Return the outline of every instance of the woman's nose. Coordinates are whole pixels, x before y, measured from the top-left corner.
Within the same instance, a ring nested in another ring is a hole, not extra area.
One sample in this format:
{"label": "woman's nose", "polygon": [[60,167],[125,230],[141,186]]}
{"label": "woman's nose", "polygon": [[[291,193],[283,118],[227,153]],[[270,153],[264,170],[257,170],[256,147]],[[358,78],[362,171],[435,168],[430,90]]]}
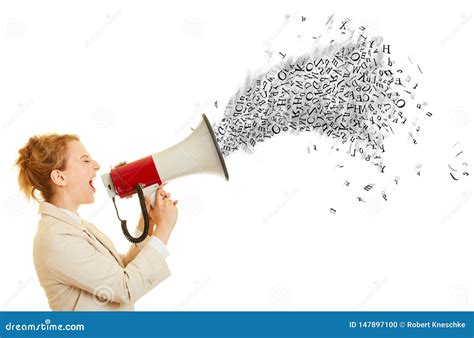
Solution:
{"label": "woman's nose", "polygon": [[98,162],[96,161],[94,161],[95,166],[94,167],[95,170],[99,170],[100,168],[100,166]]}

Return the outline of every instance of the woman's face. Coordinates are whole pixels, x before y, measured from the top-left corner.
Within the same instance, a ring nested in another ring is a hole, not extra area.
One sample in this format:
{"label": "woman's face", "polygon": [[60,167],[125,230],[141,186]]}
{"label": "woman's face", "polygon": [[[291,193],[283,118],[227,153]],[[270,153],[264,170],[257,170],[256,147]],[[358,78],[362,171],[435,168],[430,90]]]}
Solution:
{"label": "woman's face", "polygon": [[68,144],[68,151],[66,169],[61,171],[63,178],[63,183],[62,187],[67,194],[69,199],[77,205],[90,203],[94,202],[94,197],[95,189],[92,182],[96,175],[96,173],[100,168],[99,164],[94,160],[93,160],[88,152],[81,142],[77,141],[70,141]]}

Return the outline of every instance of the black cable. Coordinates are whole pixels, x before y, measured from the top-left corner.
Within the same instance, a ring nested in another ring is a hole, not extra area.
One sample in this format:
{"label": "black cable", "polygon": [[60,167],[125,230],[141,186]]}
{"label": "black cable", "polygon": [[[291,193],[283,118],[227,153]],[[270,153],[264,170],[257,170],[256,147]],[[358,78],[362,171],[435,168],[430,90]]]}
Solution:
{"label": "black cable", "polygon": [[129,232],[127,228],[127,221],[120,218],[116,204],[115,197],[112,197],[117,216],[121,223],[121,227],[124,235],[127,239],[129,241],[133,243],[139,243],[143,241],[147,238],[149,230],[149,220],[143,192],[142,187],[139,183],[135,188],[139,198],[142,213],[144,221],[144,229],[142,234],[138,237],[133,237]]}

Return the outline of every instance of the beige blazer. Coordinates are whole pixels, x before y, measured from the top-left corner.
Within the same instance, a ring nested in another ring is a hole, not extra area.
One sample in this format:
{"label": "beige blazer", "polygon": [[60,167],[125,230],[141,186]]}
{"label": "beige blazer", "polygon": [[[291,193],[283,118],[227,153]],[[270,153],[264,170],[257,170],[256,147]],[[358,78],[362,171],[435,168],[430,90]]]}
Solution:
{"label": "beige blazer", "polygon": [[140,246],[132,245],[126,256],[119,254],[111,241],[92,224],[84,220],[80,223],[61,209],[47,202],[40,202],[39,209],[41,216],[34,242],[33,252],[35,268],[41,285],[45,291],[51,310],[58,311],[128,311],[134,310],[134,303],[140,298],[172,274],[163,256],[154,247],[145,244]]}

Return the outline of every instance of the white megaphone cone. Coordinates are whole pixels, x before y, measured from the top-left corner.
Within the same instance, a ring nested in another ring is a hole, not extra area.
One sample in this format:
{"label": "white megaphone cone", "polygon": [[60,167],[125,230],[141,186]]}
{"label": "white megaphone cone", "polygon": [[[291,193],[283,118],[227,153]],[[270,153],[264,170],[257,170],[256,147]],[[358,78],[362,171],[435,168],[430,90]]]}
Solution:
{"label": "white megaphone cone", "polygon": [[129,196],[140,190],[142,191],[144,196],[151,195],[151,203],[154,204],[155,194],[158,187],[165,181],[169,181],[176,178],[198,173],[203,173],[212,174],[223,177],[228,181],[229,178],[225,162],[218,145],[211,125],[205,114],[202,114],[202,121],[193,131],[189,136],[177,144],[169,148],[149,156],[130,163],[121,163],[116,166],[108,173],[102,175],[102,180],[107,190],[109,196],[115,201],[115,195],[121,198]]}

